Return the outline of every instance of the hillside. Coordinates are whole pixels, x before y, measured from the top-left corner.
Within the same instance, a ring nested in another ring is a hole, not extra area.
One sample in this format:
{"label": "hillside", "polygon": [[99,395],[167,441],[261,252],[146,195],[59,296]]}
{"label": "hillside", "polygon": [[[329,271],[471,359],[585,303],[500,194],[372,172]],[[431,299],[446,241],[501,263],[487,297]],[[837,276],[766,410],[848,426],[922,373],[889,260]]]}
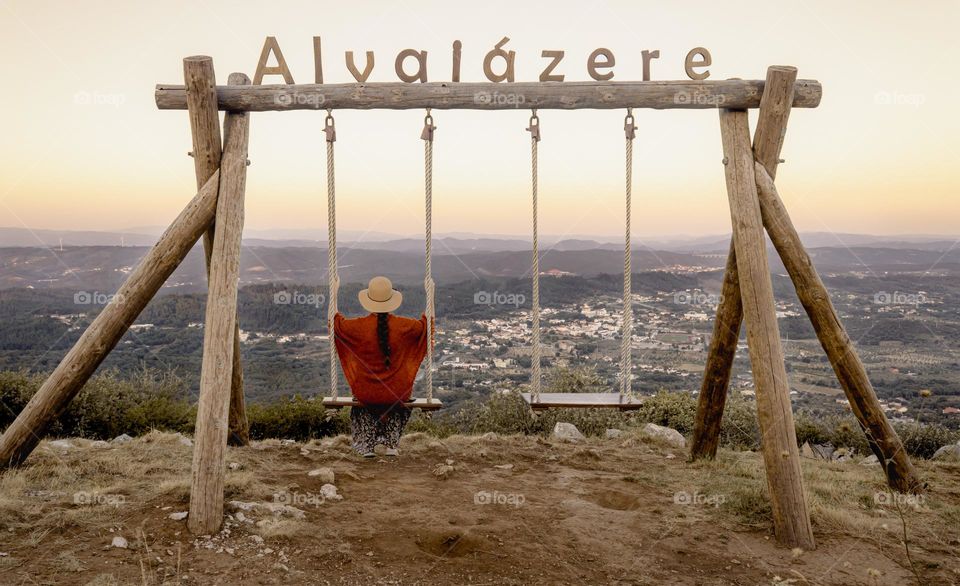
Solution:
{"label": "hillside", "polygon": [[[960,464],[919,463],[931,490],[925,497],[902,498],[902,518],[884,491],[880,471],[852,460],[842,463],[805,460],[802,465],[819,547],[813,552],[790,551],[774,546],[759,454],[723,450],[716,463],[686,464],[685,451],[626,432],[617,439],[589,439],[576,443],[522,436],[453,436],[443,439],[413,433],[404,438],[400,459],[361,460],[351,453],[344,435],[304,444],[271,440],[228,451],[227,501],[235,501],[222,534],[195,540],[172,514],[187,510],[191,448],[185,437],[157,432],[117,445],[73,439],[68,444],[44,442],[24,468],[0,474],[0,511],[6,530],[0,534],[0,567],[7,583],[106,584],[601,584],[741,585],[774,584],[858,585],[951,584],[960,579],[957,555],[960,514]],[[321,497],[321,485],[330,480],[307,472],[330,467],[341,501]],[[910,559],[901,541],[905,526]]]}

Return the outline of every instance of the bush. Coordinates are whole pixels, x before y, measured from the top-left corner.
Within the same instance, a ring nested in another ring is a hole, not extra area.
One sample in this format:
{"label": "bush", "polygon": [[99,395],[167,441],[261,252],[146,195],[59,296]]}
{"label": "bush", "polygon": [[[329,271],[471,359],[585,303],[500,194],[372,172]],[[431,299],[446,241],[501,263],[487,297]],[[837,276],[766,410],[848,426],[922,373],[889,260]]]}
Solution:
{"label": "bush", "polygon": [[639,421],[673,428],[685,435],[692,433],[697,409],[697,400],[687,393],[683,392],[670,392],[661,390],[653,396],[645,397],[642,407],[636,411],[636,417]]}
{"label": "bush", "polygon": [[[184,432],[192,431],[195,410],[187,400],[185,382],[174,374],[145,369],[130,378],[121,378],[116,370],[108,370],[91,378],[72,402],[48,430],[49,435],[81,437],[93,439],[111,439],[123,433],[138,435],[153,429]],[[43,382],[44,376],[21,371],[0,373],[0,400],[5,407],[0,414],[0,424],[5,429],[16,417]]]}
{"label": "bush", "polygon": [[291,398],[284,398],[268,405],[256,404],[247,405],[247,414],[250,427],[250,435],[252,439],[261,439],[276,438],[303,441],[330,435],[350,433],[349,410],[329,410],[324,407],[321,401],[296,395]]}
{"label": "bush", "polygon": [[745,400],[738,395],[730,395],[726,403],[721,424],[720,443],[724,446],[733,449],[740,449],[755,450],[760,448],[760,435],[755,404]]}
{"label": "bush", "polygon": [[900,437],[908,454],[918,457],[929,459],[941,447],[948,444],[957,442],[960,437],[960,433],[951,430],[941,425],[937,424],[904,423],[893,426]]}

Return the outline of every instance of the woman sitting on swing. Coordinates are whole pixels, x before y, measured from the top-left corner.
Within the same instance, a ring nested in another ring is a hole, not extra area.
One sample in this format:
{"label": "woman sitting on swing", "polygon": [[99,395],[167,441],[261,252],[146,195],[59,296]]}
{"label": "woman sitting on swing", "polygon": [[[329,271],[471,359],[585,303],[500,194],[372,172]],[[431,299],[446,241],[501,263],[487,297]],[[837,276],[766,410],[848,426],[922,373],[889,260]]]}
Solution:
{"label": "woman sitting on swing", "polygon": [[335,344],[342,368],[355,400],[363,405],[351,409],[353,448],[365,458],[373,458],[376,445],[386,446],[386,456],[397,456],[401,434],[410,417],[410,409],[403,404],[411,398],[414,382],[421,363],[427,353],[428,335],[427,319],[425,315],[418,320],[391,314],[401,305],[402,296],[386,277],[378,276],[370,280],[368,288],[359,292],[359,300],[363,308],[371,313],[367,316],[349,319],[338,312],[334,318]]}

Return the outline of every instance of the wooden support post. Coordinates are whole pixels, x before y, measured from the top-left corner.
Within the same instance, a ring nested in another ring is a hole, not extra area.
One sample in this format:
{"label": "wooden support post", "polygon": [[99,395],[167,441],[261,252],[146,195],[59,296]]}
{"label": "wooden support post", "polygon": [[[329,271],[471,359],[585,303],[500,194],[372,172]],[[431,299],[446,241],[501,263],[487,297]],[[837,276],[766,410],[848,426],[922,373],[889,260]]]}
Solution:
{"label": "wooden support post", "polygon": [[[196,179],[199,186],[220,167],[222,150],[219,114],[217,100],[215,74],[212,59],[206,56],[192,56],[184,59],[185,97],[191,128]],[[233,445],[247,445],[249,441],[249,429],[245,411],[245,404],[243,392],[243,374],[239,336],[239,320],[237,320],[235,336],[232,374],[229,442]],[[207,276],[209,281],[211,257],[215,226],[210,226],[203,239]],[[228,82],[232,85],[249,85],[250,81],[244,74],[233,74]]]}
{"label": "wooden support post", "polygon": [[45,434],[49,426],[63,411],[179,264],[214,219],[220,174],[214,173],[185,208],[167,229],[118,290],[111,302],[107,304],[0,438],[0,468],[21,464]]}
{"label": "wooden support post", "polygon": [[866,433],[870,446],[885,470],[889,486],[900,492],[920,492],[923,487],[901,441],[883,411],[864,367],[831,301],[830,296],[814,267],[786,210],[771,177],[757,160],[755,171],[764,225],[794,284],[800,301],[807,313],[845,393],[852,410]]}
{"label": "wooden support post", "polygon": [[804,493],[801,468],[783,353],[781,345],[754,168],[754,159],[750,141],[747,111],[724,109],[720,113],[726,179],[732,220],[743,311],[754,379],[757,391],[758,417],[762,436],[761,445],[766,471],[776,537],[782,545],[810,550],[816,548]]}
{"label": "wooden support post", "polygon": [[225,117],[224,150],[221,162],[221,177],[216,219],[205,320],[203,357],[193,459],[188,528],[195,534],[214,534],[222,523],[224,478],[236,326],[240,252],[241,248],[249,123],[249,113],[231,112]]}
{"label": "wooden support post", "polygon": [[719,444],[722,418],[742,321],[742,308],[734,243],[731,241],[717,312],[700,392],[691,445],[690,459],[715,459]]}
{"label": "wooden support post", "polygon": [[[731,241],[724,279],[698,403],[698,408],[691,447],[691,459],[705,458],[714,459],[717,450],[723,413],[743,316],[735,247]],[[753,145],[754,155],[775,177],[789,116],[794,99],[797,72],[796,68],[787,66],[773,66],[768,68]]]}

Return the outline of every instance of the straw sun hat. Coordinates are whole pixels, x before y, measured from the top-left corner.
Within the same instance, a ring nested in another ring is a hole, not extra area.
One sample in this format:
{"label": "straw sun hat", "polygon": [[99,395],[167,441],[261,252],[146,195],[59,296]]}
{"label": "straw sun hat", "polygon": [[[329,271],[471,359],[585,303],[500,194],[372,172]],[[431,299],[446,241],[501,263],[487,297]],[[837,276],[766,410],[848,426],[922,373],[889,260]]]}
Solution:
{"label": "straw sun hat", "polygon": [[392,283],[388,278],[381,276],[377,276],[369,281],[368,288],[360,291],[358,295],[362,307],[372,313],[388,313],[397,309],[402,304],[402,294],[392,288]]}

